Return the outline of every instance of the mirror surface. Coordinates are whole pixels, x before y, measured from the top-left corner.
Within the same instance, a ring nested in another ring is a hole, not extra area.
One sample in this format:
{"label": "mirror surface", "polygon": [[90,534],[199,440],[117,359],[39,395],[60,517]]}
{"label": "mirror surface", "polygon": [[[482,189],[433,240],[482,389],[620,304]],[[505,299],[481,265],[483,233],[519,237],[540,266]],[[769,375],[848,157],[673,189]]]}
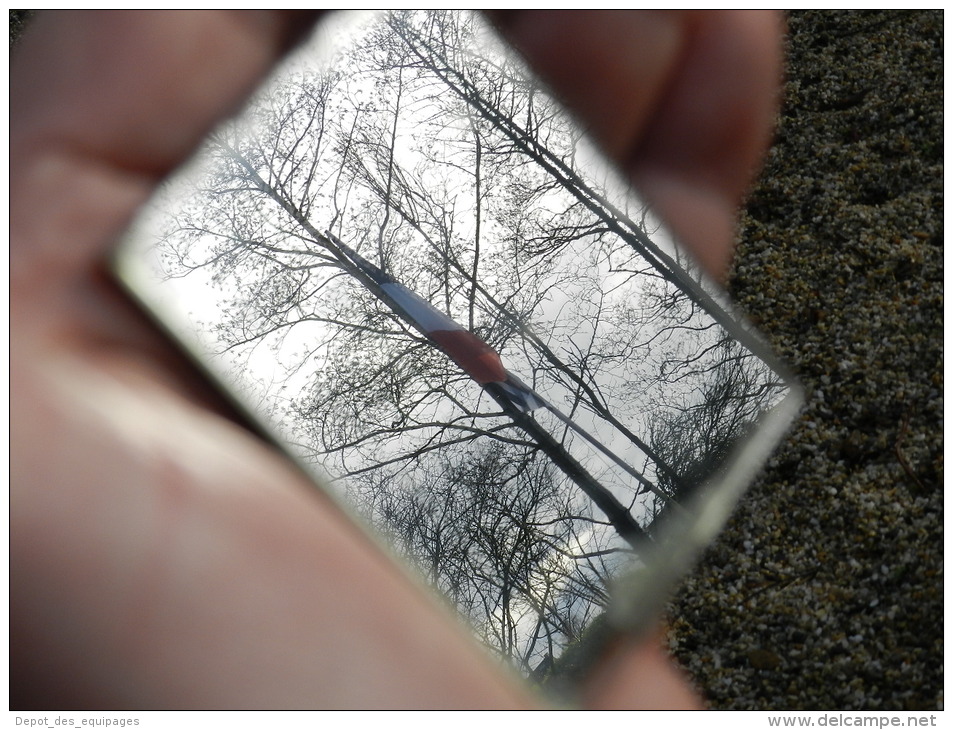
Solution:
{"label": "mirror surface", "polygon": [[117,272],[128,288],[325,488],[369,524],[461,613],[488,648],[537,681],[558,670],[560,657],[610,605],[610,585],[640,566],[653,583],[618,583],[620,626],[635,627],[664,596],[667,585],[717,529],[798,405],[797,392],[758,339],[561,109],[476,15],[457,12],[396,12],[382,15],[334,16],[264,86],[240,117],[215,131],[194,159],[145,208],[116,255]]}

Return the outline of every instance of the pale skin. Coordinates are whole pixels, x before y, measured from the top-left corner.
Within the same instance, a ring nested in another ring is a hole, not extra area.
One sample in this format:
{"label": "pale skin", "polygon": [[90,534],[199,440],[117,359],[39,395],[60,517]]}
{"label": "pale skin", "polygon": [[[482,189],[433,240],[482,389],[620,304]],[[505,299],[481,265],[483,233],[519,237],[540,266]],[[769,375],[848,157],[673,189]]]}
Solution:
{"label": "pale skin", "polygon": [[[237,107],[307,18],[268,12],[196,12],[177,13],[42,13],[21,43],[11,73],[11,708],[246,709],[390,708],[507,709],[540,707],[540,700],[484,655],[462,628],[275,453],[230,419],[173,349],[109,283],[101,262],[134,210],[222,116]],[[569,104],[709,270],[720,277],[729,261],[737,210],[770,138],[780,71],[780,20],[774,13],[538,12],[498,15],[503,30]],[[585,708],[696,708],[701,702],[654,640],[617,647],[582,693]]]}

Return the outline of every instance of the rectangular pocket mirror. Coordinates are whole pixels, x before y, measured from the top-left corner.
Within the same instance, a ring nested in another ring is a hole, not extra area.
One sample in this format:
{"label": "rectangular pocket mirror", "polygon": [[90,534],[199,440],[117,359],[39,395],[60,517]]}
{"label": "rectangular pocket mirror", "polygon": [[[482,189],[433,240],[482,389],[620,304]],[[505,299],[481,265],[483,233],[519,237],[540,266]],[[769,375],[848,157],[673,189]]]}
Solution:
{"label": "rectangular pocket mirror", "polygon": [[244,410],[249,419],[454,606],[484,645],[531,680],[557,682],[596,625],[634,633],[649,625],[679,576],[716,533],[800,406],[800,392],[760,339],[678,246],[631,189],[478,15],[461,12],[401,12],[332,16],[278,70],[238,117],[220,127],[142,211],[115,254],[115,270],[126,288]]}

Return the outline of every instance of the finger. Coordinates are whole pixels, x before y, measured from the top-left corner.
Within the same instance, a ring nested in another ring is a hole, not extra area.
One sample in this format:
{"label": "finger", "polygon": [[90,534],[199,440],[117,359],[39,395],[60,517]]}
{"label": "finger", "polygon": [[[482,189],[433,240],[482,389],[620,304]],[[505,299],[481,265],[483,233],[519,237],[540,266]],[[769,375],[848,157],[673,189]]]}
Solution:
{"label": "finger", "polygon": [[730,257],[737,206],[750,183],[769,140],[774,118],[780,66],[780,30],[778,17],[773,13],[652,11],[577,12],[526,12],[498,15],[500,27],[589,128],[609,155],[629,170],[643,194],[711,273],[721,275]]}
{"label": "finger", "polygon": [[[174,12],[82,12],[41,14],[15,59],[16,78],[10,90],[17,110],[15,130],[20,151],[36,152],[38,147],[56,147],[123,169],[162,175],[181,160],[219,117],[234,110],[275,59],[309,26],[309,17],[293,13],[196,11]],[[39,82],[44,93],[35,93]]]}
{"label": "finger", "polygon": [[659,637],[653,637],[642,641],[617,647],[611,655],[606,658],[586,683],[585,701],[588,709],[599,710],[696,710],[703,709],[700,699],[690,687],[686,678],[663,649]]}
{"label": "finger", "polygon": [[11,79],[11,174],[18,182],[11,200],[11,230],[17,276],[22,275],[21,266],[42,260],[44,267],[66,255],[70,271],[76,263],[101,253],[158,179],[179,163],[217,120],[234,109],[301,28],[308,26],[301,16],[264,12],[81,12],[40,14],[18,49]]}

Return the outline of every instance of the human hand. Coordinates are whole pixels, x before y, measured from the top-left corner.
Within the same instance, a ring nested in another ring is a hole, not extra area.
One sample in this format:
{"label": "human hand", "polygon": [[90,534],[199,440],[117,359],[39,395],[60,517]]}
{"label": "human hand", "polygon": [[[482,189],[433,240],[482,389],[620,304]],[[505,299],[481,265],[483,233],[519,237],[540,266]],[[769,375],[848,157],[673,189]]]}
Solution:
{"label": "human hand", "polygon": [[[389,563],[339,512],[268,448],[231,421],[173,350],[112,287],[100,269],[105,253],[151,190],[254,85],[304,19],[275,13],[41,14],[18,51],[11,80],[11,388],[11,705],[17,708],[503,708],[532,707],[535,699],[489,661],[441,607]],[[499,24],[583,118],[707,267],[718,274],[728,262],[735,208],[768,138],[779,64],[777,19],[770,15],[625,13],[551,14],[527,12],[498,16]],[[620,649],[586,695],[591,707],[687,707],[698,703],[656,646]]]}

